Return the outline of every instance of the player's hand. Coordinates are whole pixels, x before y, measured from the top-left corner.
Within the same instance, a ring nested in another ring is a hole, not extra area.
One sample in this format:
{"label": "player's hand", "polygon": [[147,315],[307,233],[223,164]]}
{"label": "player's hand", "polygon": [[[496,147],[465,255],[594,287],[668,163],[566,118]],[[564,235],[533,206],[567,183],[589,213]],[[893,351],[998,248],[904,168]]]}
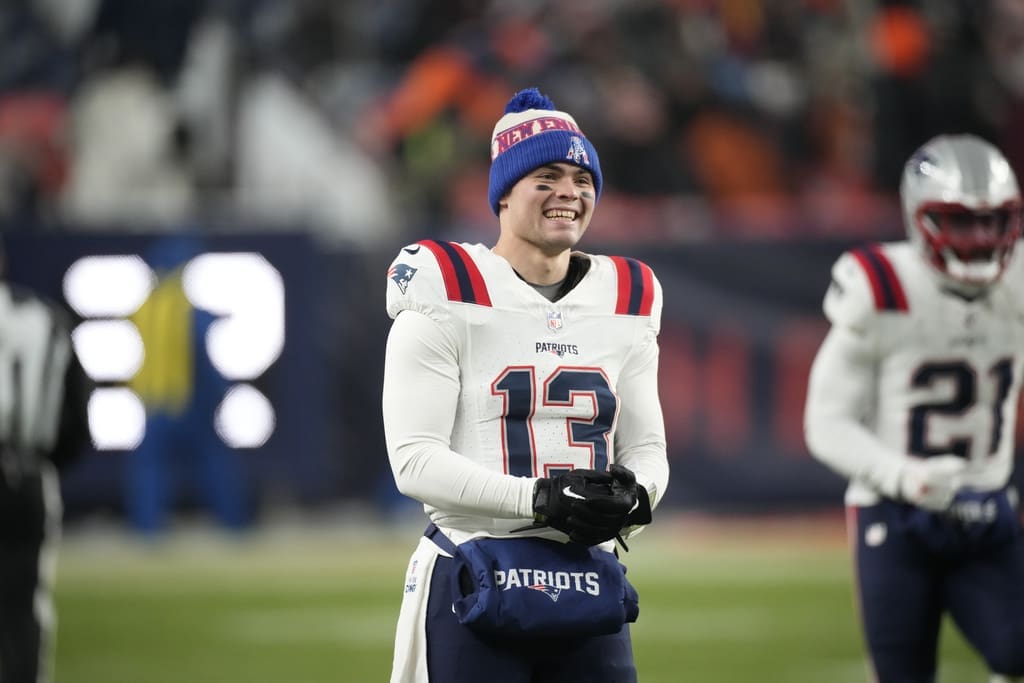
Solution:
{"label": "player's hand", "polygon": [[572,541],[588,545],[595,545],[616,537],[626,524],[631,512],[638,506],[637,487],[634,475],[625,468],[613,465],[611,471],[601,471],[589,469],[576,469],[554,477],[538,479],[534,489],[534,510],[536,523],[563,531]]}
{"label": "player's hand", "polygon": [[947,509],[961,485],[967,465],[966,459],[955,455],[942,455],[926,458],[908,458],[903,467],[900,480],[900,494],[905,501],[922,508],[934,511],[943,511]]}
{"label": "player's hand", "polygon": [[646,488],[637,484],[634,473],[626,467],[618,464],[614,464],[608,469],[614,480],[613,489],[617,487],[635,496],[636,502],[626,519],[624,526],[640,526],[650,524],[652,520],[652,510],[649,495]]}

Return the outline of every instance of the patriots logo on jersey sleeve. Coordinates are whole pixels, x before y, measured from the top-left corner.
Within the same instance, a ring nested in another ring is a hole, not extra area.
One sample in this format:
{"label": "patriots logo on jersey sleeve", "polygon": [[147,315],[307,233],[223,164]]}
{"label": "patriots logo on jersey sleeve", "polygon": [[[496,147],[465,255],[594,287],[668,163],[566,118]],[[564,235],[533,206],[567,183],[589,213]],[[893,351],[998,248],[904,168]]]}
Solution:
{"label": "patriots logo on jersey sleeve", "polygon": [[388,277],[395,282],[404,295],[411,280],[417,271],[417,269],[407,265],[399,263],[392,266],[388,271]]}

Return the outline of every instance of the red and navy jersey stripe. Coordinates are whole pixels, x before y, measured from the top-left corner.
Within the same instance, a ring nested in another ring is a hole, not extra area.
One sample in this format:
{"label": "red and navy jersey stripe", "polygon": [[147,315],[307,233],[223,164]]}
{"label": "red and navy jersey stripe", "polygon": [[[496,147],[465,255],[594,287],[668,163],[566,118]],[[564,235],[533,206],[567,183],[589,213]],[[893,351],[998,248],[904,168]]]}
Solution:
{"label": "red and navy jersey stripe", "polygon": [[654,298],[654,282],[653,273],[649,266],[633,258],[614,256],[610,256],[616,270],[618,283],[615,313],[621,315],[631,315],[650,316]]}
{"label": "red and navy jersey stripe", "polygon": [[894,311],[908,311],[909,309],[905,293],[898,277],[890,261],[886,256],[879,245],[873,244],[851,251],[868,276],[873,293],[876,309]]}
{"label": "red and navy jersey stripe", "polygon": [[464,249],[456,243],[444,241],[422,240],[418,243],[430,250],[434,255],[440,267],[447,294],[449,300],[491,307],[491,303],[485,282],[476,264]]}

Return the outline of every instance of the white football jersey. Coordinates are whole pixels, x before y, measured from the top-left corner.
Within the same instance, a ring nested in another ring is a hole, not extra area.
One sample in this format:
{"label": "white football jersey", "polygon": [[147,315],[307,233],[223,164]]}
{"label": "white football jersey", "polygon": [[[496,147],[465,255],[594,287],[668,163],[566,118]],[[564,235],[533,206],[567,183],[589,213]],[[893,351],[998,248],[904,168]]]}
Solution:
{"label": "white football jersey", "polygon": [[392,467],[400,490],[423,502],[433,522],[449,530],[477,533],[499,534],[527,523],[532,516],[533,480],[572,468],[604,469],[614,461],[631,468],[656,504],[668,480],[664,425],[657,392],[657,342],[662,302],[661,287],[650,268],[635,259],[577,254],[590,260],[590,268],[573,289],[553,303],[516,275],[509,263],[485,246],[426,240],[401,249],[388,271],[387,312],[395,319],[389,339],[384,386],[385,430]]}
{"label": "white football jersey", "polygon": [[807,444],[814,455],[850,479],[846,502],[856,505],[873,504],[879,495],[898,496],[899,461],[903,456],[960,455],[970,462],[964,485],[983,490],[998,488],[1007,483],[1013,466],[1016,411],[1024,360],[1024,306],[1019,296],[1024,289],[1024,272],[1018,259],[982,297],[969,301],[941,289],[937,278],[912,244],[899,242],[866,246],[843,254],[833,266],[832,281],[824,300],[824,311],[833,326],[817,355],[811,372],[805,417]]}

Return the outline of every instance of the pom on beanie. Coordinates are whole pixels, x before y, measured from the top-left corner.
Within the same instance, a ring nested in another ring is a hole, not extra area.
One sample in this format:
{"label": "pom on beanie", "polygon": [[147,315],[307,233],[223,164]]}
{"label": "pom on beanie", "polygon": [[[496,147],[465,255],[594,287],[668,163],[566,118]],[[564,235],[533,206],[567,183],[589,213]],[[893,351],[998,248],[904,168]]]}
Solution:
{"label": "pom on beanie", "polygon": [[499,201],[518,181],[533,170],[544,165],[559,162],[569,163],[588,170],[592,174],[596,197],[600,196],[602,178],[597,152],[570,114],[556,110],[553,102],[534,87],[516,93],[506,106],[505,113],[496,124],[491,139],[491,162],[488,200],[495,215],[499,214]]}

